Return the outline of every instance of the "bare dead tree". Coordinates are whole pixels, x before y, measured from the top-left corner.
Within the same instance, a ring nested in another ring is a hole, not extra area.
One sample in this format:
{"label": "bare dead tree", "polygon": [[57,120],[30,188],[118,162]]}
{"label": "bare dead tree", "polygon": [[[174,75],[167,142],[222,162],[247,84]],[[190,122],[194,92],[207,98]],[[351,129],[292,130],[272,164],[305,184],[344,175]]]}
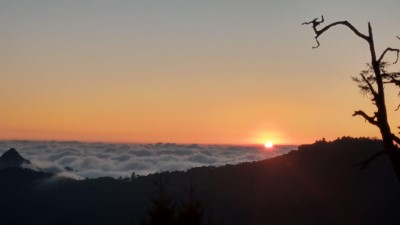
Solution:
{"label": "bare dead tree", "polygon": [[[344,26],[350,29],[355,35],[368,43],[371,58],[371,62],[367,64],[367,69],[360,72],[359,76],[353,77],[353,79],[363,93],[369,96],[372,102],[377,107],[372,117],[360,109],[354,112],[353,116],[360,116],[372,125],[377,127],[380,131],[383,142],[384,152],[379,152],[362,162],[355,164],[363,169],[379,156],[384,155],[388,155],[389,158],[399,182],[400,182],[400,151],[398,146],[400,145],[400,138],[392,133],[388,120],[385,98],[384,85],[394,85],[400,88],[400,72],[388,72],[387,69],[390,63],[383,61],[386,55],[391,52],[396,54],[396,61],[392,64],[396,64],[399,58],[400,49],[387,47],[379,56],[376,52],[373,34],[371,24],[368,22],[368,34],[363,34],[348,21],[338,21],[327,25],[319,29],[319,26],[325,21],[322,15],[321,19],[317,18],[308,22],[303,23],[302,25],[311,25],[316,35],[315,38],[317,45],[312,48],[314,49],[320,47],[319,37],[330,29],[336,26]],[[396,110],[400,108],[400,103],[398,107]],[[399,36],[396,37],[400,40]]]}

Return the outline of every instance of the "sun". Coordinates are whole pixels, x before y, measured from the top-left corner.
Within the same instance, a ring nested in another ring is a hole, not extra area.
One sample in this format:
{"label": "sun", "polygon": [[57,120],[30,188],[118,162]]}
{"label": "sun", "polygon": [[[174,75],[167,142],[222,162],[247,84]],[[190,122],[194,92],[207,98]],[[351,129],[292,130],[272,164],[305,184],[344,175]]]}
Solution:
{"label": "sun", "polygon": [[275,145],[270,141],[266,141],[268,142],[265,142],[264,147],[267,148],[271,148]]}

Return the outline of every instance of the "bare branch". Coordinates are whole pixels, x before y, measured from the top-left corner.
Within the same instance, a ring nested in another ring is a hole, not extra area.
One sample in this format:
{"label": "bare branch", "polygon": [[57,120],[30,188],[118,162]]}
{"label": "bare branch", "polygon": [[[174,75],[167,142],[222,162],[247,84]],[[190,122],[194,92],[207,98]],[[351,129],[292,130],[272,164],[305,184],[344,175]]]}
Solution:
{"label": "bare branch", "polygon": [[382,82],[385,84],[394,84],[400,86],[400,80],[398,80],[393,78],[392,77],[390,81],[386,81]]}
{"label": "bare branch", "polygon": [[312,47],[312,49],[318,48],[320,45],[320,44],[317,37],[315,37],[315,42],[316,40],[317,45]]}
{"label": "bare branch", "polygon": [[319,22],[317,17],[314,20],[307,22],[302,23],[302,25],[307,25],[312,24],[313,29],[316,35],[315,38],[317,42],[317,46],[312,47],[314,48],[318,48],[320,45],[318,41],[318,37],[328,30],[332,27],[338,25],[343,25],[347,27],[351,30],[359,37],[367,41],[368,42],[370,42],[370,37],[358,31],[350,22],[346,21],[338,21],[330,24],[326,26],[319,30],[317,28],[320,24],[324,22],[324,18],[325,17],[321,16],[321,20]]}
{"label": "bare branch", "polygon": [[313,27],[315,27],[319,25],[319,24],[323,22],[323,15],[320,17],[322,18],[321,21],[318,21],[319,18],[316,18],[308,22],[301,23],[303,24],[301,25],[306,25],[313,24]]}
{"label": "bare branch", "polygon": [[358,36],[363,39],[367,41],[369,41],[369,36],[363,34],[356,29],[352,24],[347,21],[337,21],[339,22],[335,22],[325,27],[319,31],[318,30],[317,36],[319,36],[330,28],[337,25],[342,25],[346,26],[350,29]]}
{"label": "bare branch", "polygon": [[351,165],[354,166],[361,166],[360,171],[364,170],[371,162],[380,156],[386,154],[386,151],[382,150],[383,151],[380,151],[376,153],[367,159],[358,163]]}
{"label": "bare branch", "polygon": [[400,37],[399,36],[395,36],[399,39],[400,41]]}
{"label": "bare branch", "polygon": [[376,115],[375,113],[374,117],[371,117],[369,116],[364,112],[360,110],[357,111],[356,110],[352,116],[361,116],[367,121],[371,124],[373,125],[378,126],[378,124],[376,120],[375,121]]}
{"label": "bare branch", "polygon": [[393,134],[392,133],[392,137],[393,141],[400,145],[400,138]]}
{"label": "bare branch", "polygon": [[[322,14],[321,19],[321,21],[318,21],[318,18],[316,18],[311,21],[302,23],[302,25],[307,25],[312,24],[313,29],[316,34],[318,33],[317,26],[318,26],[322,23],[324,22],[324,18]],[[318,40],[318,36],[319,36],[318,34],[315,38],[316,42],[317,42],[317,46],[313,46],[312,48],[314,49],[319,47],[320,45],[320,44]]]}
{"label": "bare branch", "polygon": [[397,80],[395,76],[398,76],[396,75],[391,75],[383,74],[382,77],[383,77],[387,80],[389,81],[385,81],[382,83],[387,84],[393,84],[397,86],[400,86],[400,81],[398,78]]}
{"label": "bare branch", "polygon": [[367,85],[374,98],[374,100],[377,99],[378,94],[375,90],[372,85],[369,81],[364,75],[363,73],[360,73],[360,75],[364,81]]}
{"label": "bare branch", "polygon": [[[363,170],[374,160],[380,156],[388,153],[386,152],[388,151],[383,150],[376,153],[367,159],[358,163],[353,164],[352,166],[361,166],[360,170],[362,171]],[[400,144],[400,138],[393,134],[392,135],[392,139],[398,144]]]}
{"label": "bare branch", "polygon": [[381,62],[383,59],[385,55],[388,51],[391,51],[396,52],[396,57],[397,55],[395,62],[392,64],[396,64],[399,58],[399,54],[400,50],[399,49],[389,48],[389,47],[386,49],[385,50],[380,57],[377,62],[380,63],[381,63]]}
{"label": "bare branch", "polygon": [[393,111],[398,111],[400,107],[400,103],[395,110]]}

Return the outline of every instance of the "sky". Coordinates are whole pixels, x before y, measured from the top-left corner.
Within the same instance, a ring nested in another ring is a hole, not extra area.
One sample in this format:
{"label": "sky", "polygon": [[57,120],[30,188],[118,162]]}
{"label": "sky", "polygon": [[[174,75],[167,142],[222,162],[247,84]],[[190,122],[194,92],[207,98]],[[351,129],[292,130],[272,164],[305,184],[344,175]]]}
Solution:
{"label": "sky", "polygon": [[[212,144],[260,144],[269,140],[277,144],[295,144],[310,143],[320,138],[333,139],[342,136],[362,136],[379,137],[379,131],[361,119],[351,117],[354,110],[362,109],[370,113],[374,111],[371,102],[359,92],[351,77],[358,74],[370,59],[367,45],[347,29],[339,26],[320,37],[321,47],[313,50],[315,43],[312,28],[300,24],[323,14],[327,23],[347,19],[362,32],[367,32],[367,22],[371,21],[378,53],[389,46],[400,48],[400,41],[394,37],[400,35],[400,2],[396,0],[371,1],[367,0],[342,1],[313,0],[247,1],[224,0],[202,1],[101,1],[41,1],[0,0],[0,106],[0,139],[63,140],[143,143],[164,142]],[[396,90],[388,89],[388,110],[392,127],[400,125],[399,117],[394,111],[399,101]],[[400,65],[394,65],[393,70],[400,70]],[[387,60],[395,60],[392,55]]]}

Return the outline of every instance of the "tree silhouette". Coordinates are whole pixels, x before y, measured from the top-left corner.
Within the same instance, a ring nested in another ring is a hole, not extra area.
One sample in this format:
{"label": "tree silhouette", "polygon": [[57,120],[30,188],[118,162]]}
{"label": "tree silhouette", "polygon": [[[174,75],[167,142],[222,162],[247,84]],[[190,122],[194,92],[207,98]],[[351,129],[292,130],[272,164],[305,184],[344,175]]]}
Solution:
{"label": "tree silhouette", "polygon": [[363,169],[378,156],[384,155],[388,155],[393,168],[399,182],[400,182],[400,157],[398,145],[400,145],[400,138],[393,134],[389,125],[385,100],[385,95],[384,86],[391,84],[400,87],[400,72],[389,72],[386,70],[389,63],[383,61],[386,54],[390,52],[396,53],[397,57],[395,62],[393,64],[397,63],[400,50],[396,48],[387,48],[378,56],[376,52],[373,34],[371,24],[368,22],[368,34],[364,34],[359,31],[348,21],[340,21],[334,22],[320,29],[317,28],[324,22],[324,18],[322,15],[320,20],[318,17],[311,21],[303,23],[302,25],[311,25],[316,35],[315,38],[317,45],[312,48],[314,49],[320,46],[318,39],[321,35],[333,27],[342,25],[350,29],[355,35],[368,43],[371,58],[371,62],[367,65],[367,69],[362,71],[357,77],[353,77],[353,79],[361,90],[363,92],[370,96],[372,103],[377,107],[372,117],[360,109],[354,112],[353,116],[360,116],[370,123],[372,125],[378,127],[382,137],[384,150],[376,153],[369,158],[355,165],[359,166]]}
{"label": "tree silhouette", "polygon": [[172,204],[172,200],[168,196],[165,189],[168,181],[164,176],[162,172],[158,178],[154,183],[157,189],[157,196],[151,200],[152,206],[148,213],[149,217],[148,221],[141,223],[144,225],[172,225],[176,224],[175,216],[175,212]]}
{"label": "tree silhouette", "polygon": [[177,221],[177,225],[202,225],[203,221],[204,209],[201,203],[194,198],[197,187],[193,184],[192,177],[190,180],[190,185],[187,189],[188,195],[186,202],[183,202],[181,207],[178,213]]}

